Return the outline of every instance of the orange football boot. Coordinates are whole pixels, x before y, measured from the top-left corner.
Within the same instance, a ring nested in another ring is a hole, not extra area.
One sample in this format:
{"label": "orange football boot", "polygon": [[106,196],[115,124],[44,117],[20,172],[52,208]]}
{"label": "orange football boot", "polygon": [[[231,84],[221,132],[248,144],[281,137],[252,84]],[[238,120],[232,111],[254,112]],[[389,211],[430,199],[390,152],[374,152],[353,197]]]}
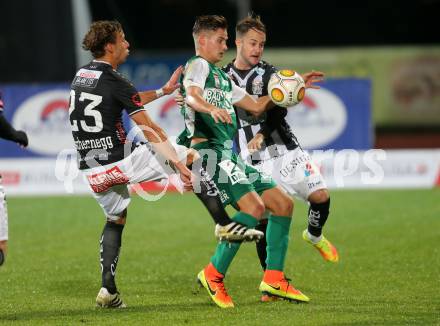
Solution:
{"label": "orange football boot", "polygon": [[207,290],[209,295],[214,302],[221,308],[233,308],[234,306],[232,299],[228,294],[225,288],[223,280],[224,279],[224,275],[217,271],[213,264],[209,262],[208,266],[198,273],[198,282]]}
{"label": "orange football boot", "polygon": [[299,302],[308,302],[311,300],[300,291],[294,288],[285,277],[283,272],[275,270],[266,270],[264,274],[263,280],[259,286],[259,290],[264,294],[290,300],[293,300]]}

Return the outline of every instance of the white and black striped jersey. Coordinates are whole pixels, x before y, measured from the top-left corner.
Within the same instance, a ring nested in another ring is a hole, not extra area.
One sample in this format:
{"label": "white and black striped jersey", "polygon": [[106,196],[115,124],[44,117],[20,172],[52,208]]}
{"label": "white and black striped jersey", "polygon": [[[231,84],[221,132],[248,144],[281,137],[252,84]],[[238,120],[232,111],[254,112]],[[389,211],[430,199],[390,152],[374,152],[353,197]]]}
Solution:
{"label": "white and black striped jersey", "polygon": [[[235,107],[238,119],[238,132],[235,140],[238,151],[242,159],[252,164],[256,164],[261,161],[280,156],[289,150],[292,150],[299,146],[298,142],[285,118],[287,114],[287,109],[278,106],[257,117],[255,117],[250,113],[238,107]],[[263,96],[268,95],[267,85],[272,74],[278,69],[264,61],[260,61],[257,65],[248,70],[239,70],[234,67],[234,60],[222,68],[238,86],[245,89],[248,93],[256,98]],[[261,150],[251,155],[246,147],[248,143],[258,132],[264,134],[265,140]]]}
{"label": "white and black striped jersey", "polygon": [[124,110],[131,115],[144,109],[138,92],[128,80],[116,71],[107,62],[93,61],[78,70],[71,84],[70,101],[69,111],[71,127],[75,145],[78,152],[79,168],[85,169],[118,161],[131,153],[133,144],[127,143],[125,130],[123,125],[122,114]]}

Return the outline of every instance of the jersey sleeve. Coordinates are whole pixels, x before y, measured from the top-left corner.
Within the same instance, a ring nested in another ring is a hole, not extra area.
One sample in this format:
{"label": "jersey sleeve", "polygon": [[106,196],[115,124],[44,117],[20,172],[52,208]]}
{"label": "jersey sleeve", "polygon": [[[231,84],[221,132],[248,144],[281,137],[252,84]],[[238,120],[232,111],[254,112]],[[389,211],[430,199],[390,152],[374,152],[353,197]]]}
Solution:
{"label": "jersey sleeve", "polygon": [[231,81],[232,85],[232,104],[234,104],[238,102],[243,99],[246,95],[247,94],[246,90],[241,88],[234,83],[234,81]]}
{"label": "jersey sleeve", "polygon": [[207,62],[201,58],[197,58],[189,63],[185,70],[183,82],[185,89],[191,86],[195,86],[204,89],[205,85],[209,72],[209,66]]}
{"label": "jersey sleeve", "polygon": [[118,76],[116,80],[116,86],[113,90],[113,95],[121,104],[129,115],[131,115],[140,111],[145,110],[142,105],[140,96],[138,92],[134,86],[126,80],[125,80]]}

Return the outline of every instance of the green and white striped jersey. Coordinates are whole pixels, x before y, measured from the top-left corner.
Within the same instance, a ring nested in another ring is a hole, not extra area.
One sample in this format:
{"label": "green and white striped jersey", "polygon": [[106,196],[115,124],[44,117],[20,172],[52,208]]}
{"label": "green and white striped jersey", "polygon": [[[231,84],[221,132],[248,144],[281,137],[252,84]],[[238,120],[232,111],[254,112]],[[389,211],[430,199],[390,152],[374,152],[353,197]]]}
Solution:
{"label": "green and white striped jersey", "polygon": [[180,143],[187,146],[191,138],[196,137],[208,139],[211,148],[222,150],[225,146],[225,142],[229,142],[234,139],[237,131],[237,119],[233,104],[241,100],[246,95],[246,91],[235,85],[224,71],[199,56],[194,56],[187,62],[184,72],[181,77],[181,93],[186,99],[186,90],[188,87],[195,86],[203,89],[203,98],[209,103],[221,109],[227,110],[232,119],[232,124],[229,124],[220,122],[216,123],[210,114],[197,112],[192,109],[188,105],[184,105],[181,110],[185,120],[185,130],[179,137]]}

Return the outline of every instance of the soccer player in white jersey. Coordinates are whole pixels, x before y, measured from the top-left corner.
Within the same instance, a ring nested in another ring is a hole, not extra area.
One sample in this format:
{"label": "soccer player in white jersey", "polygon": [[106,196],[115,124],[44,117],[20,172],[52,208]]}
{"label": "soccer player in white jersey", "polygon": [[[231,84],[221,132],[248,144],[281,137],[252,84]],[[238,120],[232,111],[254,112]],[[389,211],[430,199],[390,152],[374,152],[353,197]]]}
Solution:
{"label": "soccer player in white jersey", "polygon": [[[270,174],[289,194],[297,196],[309,203],[308,227],[303,233],[303,239],[314,246],[326,261],[336,262],[340,259],[337,250],[322,234],[322,229],[329,215],[330,197],[326,184],[319,170],[313,163],[310,157],[301,147],[286,120],[287,108],[275,107],[256,118],[240,108],[236,107],[239,125],[236,143],[241,157],[260,171]],[[258,16],[249,16],[237,23],[236,30],[236,42],[237,51],[236,58],[223,68],[235,83],[256,97],[267,95],[267,88],[270,77],[276,70],[273,66],[261,60],[266,40],[266,28]],[[315,71],[303,75],[307,88],[320,88],[315,83],[322,80],[323,74]],[[257,243],[257,249],[262,267],[265,268],[266,253],[264,240]],[[266,224],[262,222],[259,226],[261,231],[266,232]]]}

